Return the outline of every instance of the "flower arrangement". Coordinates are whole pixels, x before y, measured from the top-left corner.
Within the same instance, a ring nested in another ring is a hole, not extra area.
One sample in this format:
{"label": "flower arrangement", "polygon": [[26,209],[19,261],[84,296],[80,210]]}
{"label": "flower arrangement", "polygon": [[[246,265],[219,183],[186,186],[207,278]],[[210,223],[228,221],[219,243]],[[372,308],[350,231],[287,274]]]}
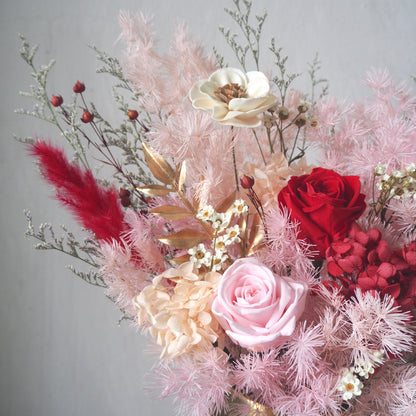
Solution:
{"label": "flower arrangement", "polygon": [[[415,342],[416,270],[416,167],[415,98],[401,85],[396,85],[385,72],[372,71],[366,80],[374,95],[367,104],[340,105],[326,96],[325,82],[316,79],[315,69],[310,70],[313,90],[309,95],[290,88],[296,75],[288,73],[281,49],[271,44],[279,75],[265,75],[259,68],[260,36],[266,13],[251,23],[251,2],[234,0],[235,10],[227,10],[247,38],[242,44],[228,31],[222,31],[242,68],[227,67],[222,56],[209,56],[179,28],[173,50],[164,57],[155,51],[146,17],[121,14],[122,36],[128,46],[122,63],[96,49],[104,71],[118,79],[114,98],[124,117],[118,128],[106,121],[93,103],[87,103],[88,87],[78,80],[73,87],[73,102],[68,105],[65,97],[47,92],[47,76],[51,66],[35,69],[34,51],[23,38],[22,57],[31,67],[37,84],[29,95],[39,103],[31,114],[56,125],[73,150],[71,159],[64,149],[40,138],[26,141],[45,179],[54,186],[57,199],[72,212],[89,234],[82,242],[69,233],[64,240],[48,235],[48,225],[36,230],[28,213],[28,235],[40,240],[39,248],[59,249],[83,260],[93,268],[88,272],[72,269],[81,279],[103,288],[133,326],[147,331],[161,358],[152,373],[161,397],[174,396],[180,415],[383,415],[411,415],[416,405],[416,353]],[[93,172],[91,162],[95,158],[115,172],[111,179],[101,179]],[[316,166],[306,159],[311,147],[318,156]],[[256,70],[248,71],[250,55]]]}

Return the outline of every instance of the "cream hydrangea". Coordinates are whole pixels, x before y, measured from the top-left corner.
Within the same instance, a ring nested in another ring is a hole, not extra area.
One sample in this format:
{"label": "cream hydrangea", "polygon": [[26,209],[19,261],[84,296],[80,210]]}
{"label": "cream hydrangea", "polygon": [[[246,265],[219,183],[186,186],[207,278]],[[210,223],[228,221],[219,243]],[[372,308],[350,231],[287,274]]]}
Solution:
{"label": "cream hydrangea", "polygon": [[140,324],[148,325],[150,333],[157,343],[162,347],[161,358],[174,358],[193,349],[203,348],[216,341],[221,330],[217,322],[211,313],[209,305],[210,298],[218,284],[221,275],[215,272],[210,272],[199,275],[197,270],[192,263],[187,262],[174,269],[169,269],[153,279],[152,285],[146,286],[133,302],[138,312],[138,320]]}
{"label": "cream hydrangea", "polygon": [[277,103],[277,98],[270,93],[270,87],[268,79],[263,73],[256,71],[245,73],[238,69],[234,68],[223,68],[214,72],[209,79],[198,81],[192,88],[189,94],[193,107],[199,109],[211,112],[212,118],[222,124],[243,127],[256,127],[260,126],[262,122],[258,116]]}
{"label": "cream hydrangea", "polygon": [[311,173],[314,166],[312,165],[307,165],[305,157],[301,159],[296,163],[292,163],[289,167],[287,160],[281,152],[271,154],[270,162],[265,166],[258,166],[247,162],[243,167],[243,171],[248,175],[254,178],[255,184],[255,189],[258,195],[261,195],[261,200],[264,208],[276,202],[276,197],[282,188],[286,186],[291,176],[298,176]]}

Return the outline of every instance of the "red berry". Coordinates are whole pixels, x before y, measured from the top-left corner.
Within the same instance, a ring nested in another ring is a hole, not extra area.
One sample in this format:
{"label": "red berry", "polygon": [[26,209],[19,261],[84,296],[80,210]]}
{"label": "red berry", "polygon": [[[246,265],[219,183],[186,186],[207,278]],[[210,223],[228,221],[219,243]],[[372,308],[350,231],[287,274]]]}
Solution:
{"label": "red berry", "polygon": [[79,81],[77,81],[73,88],[74,93],[81,93],[85,91],[85,85]]}
{"label": "red berry", "polygon": [[54,107],[58,107],[62,105],[63,101],[63,99],[61,95],[56,95],[58,96],[53,95],[52,94],[51,103]]}
{"label": "red berry", "polygon": [[240,183],[242,187],[242,188],[247,189],[251,189],[254,185],[255,181],[253,177],[246,175],[245,175],[240,179]]}
{"label": "red berry", "polygon": [[129,197],[131,193],[130,192],[129,190],[121,188],[119,191],[119,194],[120,198]]}
{"label": "red berry", "polygon": [[130,191],[122,188],[119,191],[119,195],[122,207],[128,207],[131,205],[130,196]]}
{"label": "red berry", "polygon": [[133,121],[134,120],[136,120],[139,114],[136,110],[130,110],[132,109],[128,110],[128,115],[129,119]]}
{"label": "red berry", "polygon": [[122,197],[121,200],[121,205],[126,208],[130,206],[131,204],[130,198],[127,195],[126,197]]}
{"label": "red berry", "polygon": [[94,115],[88,111],[86,110],[85,109],[81,118],[81,119],[84,123],[88,123],[92,121],[94,117]]}

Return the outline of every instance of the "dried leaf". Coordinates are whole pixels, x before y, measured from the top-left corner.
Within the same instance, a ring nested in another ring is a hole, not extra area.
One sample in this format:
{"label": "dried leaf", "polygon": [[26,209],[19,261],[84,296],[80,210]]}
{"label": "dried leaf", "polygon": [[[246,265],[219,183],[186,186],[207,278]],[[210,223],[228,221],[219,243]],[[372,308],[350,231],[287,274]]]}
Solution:
{"label": "dried leaf", "polygon": [[182,161],[178,166],[175,178],[177,185],[178,189],[180,190],[185,182],[186,178],[186,161]]}
{"label": "dried leaf", "polygon": [[262,250],[265,246],[265,244],[263,240],[263,236],[262,235],[259,244],[255,244],[247,251],[246,256],[248,257],[253,255],[257,252]]}
{"label": "dried leaf", "polygon": [[199,212],[200,210],[200,201],[199,196],[195,193],[194,192],[192,203],[194,208],[196,212]]}
{"label": "dried leaf", "polygon": [[188,254],[184,254],[186,255],[179,256],[172,259],[170,259],[170,263],[171,262],[175,264],[181,264],[189,261],[190,257],[190,255]]}
{"label": "dried leaf", "polygon": [[180,207],[172,205],[166,205],[162,206],[158,206],[148,211],[151,213],[157,215],[169,220],[173,220],[173,221],[182,219],[192,215],[188,210],[182,207]]}
{"label": "dried leaf", "polygon": [[174,170],[166,160],[161,156],[144,143],[143,144],[143,150],[147,165],[155,178],[164,183],[170,186],[174,180]]}
{"label": "dried leaf", "polygon": [[260,224],[260,218],[258,214],[255,214],[253,217],[248,238],[247,252],[246,255],[249,256],[253,254],[258,250],[258,246],[263,240],[264,236],[263,229]]}
{"label": "dried leaf", "polygon": [[159,197],[168,195],[169,193],[173,191],[173,190],[161,185],[147,185],[141,187],[135,188],[138,190],[148,195],[153,196]]}
{"label": "dried leaf", "polygon": [[247,234],[246,234],[248,230],[247,229],[247,215],[242,215],[240,218],[239,223],[240,231],[240,235],[243,236],[244,242],[245,242],[247,238]]}
{"label": "dried leaf", "polygon": [[215,207],[215,211],[219,213],[224,213],[228,211],[231,207],[235,200],[236,195],[236,191],[234,191],[225,198]]}
{"label": "dried leaf", "polygon": [[184,249],[192,248],[204,240],[208,238],[206,234],[192,229],[184,229],[176,233],[166,236],[159,237],[158,240],[163,243],[177,248]]}

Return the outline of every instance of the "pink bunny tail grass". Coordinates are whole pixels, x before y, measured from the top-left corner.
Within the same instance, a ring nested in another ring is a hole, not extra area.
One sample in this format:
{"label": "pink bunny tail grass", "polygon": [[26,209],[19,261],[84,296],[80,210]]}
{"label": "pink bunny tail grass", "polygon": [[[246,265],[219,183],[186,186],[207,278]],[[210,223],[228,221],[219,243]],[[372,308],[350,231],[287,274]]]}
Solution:
{"label": "pink bunny tail grass", "polygon": [[127,314],[132,317],[137,314],[132,302],[134,297],[139,294],[142,289],[149,283],[148,273],[138,268],[131,250],[128,245],[113,241],[113,243],[104,243],[101,247],[102,254],[100,271],[107,286],[107,294],[115,300],[117,306]]}
{"label": "pink bunny tail grass", "polygon": [[355,362],[360,359],[366,362],[374,360],[373,352],[382,349],[387,354],[391,356],[400,356],[412,350],[416,333],[409,323],[411,318],[409,312],[403,312],[400,307],[394,305],[394,300],[388,296],[381,297],[370,293],[363,293],[357,289],[354,300],[352,297],[351,301],[346,302],[342,312],[345,317],[345,321],[350,323],[351,334],[345,340],[346,344],[350,346],[352,350],[351,357],[351,362]]}
{"label": "pink bunny tail grass", "polygon": [[160,273],[165,270],[164,265],[164,252],[165,248],[161,243],[157,242],[156,237],[164,234],[163,228],[165,221],[162,219],[155,216],[150,216],[146,214],[138,214],[130,210],[126,212],[125,220],[129,227],[129,232],[125,234],[125,239],[130,247],[139,253],[139,259],[140,267],[149,272],[156,273]]}
{"label": "pink bunny tail grass", "polygon": [[340,406],[342,399],[339,393],[336,389],[336,378],[331,375],[316,375],[311,384],[293,389],[290,393],[280,397],[276,397],[273,408],[277,414],[290,415],[302,415],[315,416],[330,415],[337,416],[341,415]]}
{"label": "pink bunny tail grass", "polygon": [[400,360],[392,360],[383,365],[374,377],[367,381],[372,384],[370,389],[364,389],[363,394],[359,399],[355,410],[354,415],[368,414],[372,411],[393,416],[416,415],[416,366],[413,364],[405,363]]}
{"label": "pink bunny tail grass", "polygon": [[416,228],[416,199],[412,198],[408,198],[404,199],[395,199],[390,202],[389,208],[392,212],[394,216],[395,220],[392,225],[400,234],[404,234],[404,236],[411,240],[415,238]]}
{"label": "pink bunny tail grass", "polygon": [[279,349],[273,349],[268,352],[261,354],[241,354],[239,360],[235,362],[232,374],[233,381],[238,391],[245,395],[251,393],[255,401],[261,399],[266,402],[270,402],[275,395],[276,390],[281,390],[281,384],[286,375],[286,369],[277,358],[279,353]]}
{"label": "pink bunny tail grass", "polygon": [[303,324],[299,325],[294,334],[287,345],[288,350],[285,354],[288,360],[289,366],[289,373],[293,379],[294,385],[299,386],[314,379],[322,361],[320,354],[320,352],[325,343],[325,341],[322,333],[322,329],[319,325],[307,327],[307,323],[303,321]]}
{"label": "pink bunny tail grass", "polygon": [[287,211],[282,212],[277,206],[266,213],[265,227],[267,228],[267,234],[266,238],[268,246],[268,250],[261,253],[260,257],[263,262],[273,269],[278,270],[284,270],[290,267],[292,278],[296,280],[302,280],[311,286],[316,283],[314,278],[315,272],[311,260],[307,257],[312,255],[312,250],[308,244],[301,240],[297,239],[297,226],[289,221],[289,217]]}
{"label": "pink bunny tail grass", "polygon": [[[179,26],[174,35],[169,55],[163,56],[158,53],[156,40],[152,30],[152,18],[139,14],[133,17],[121,11],[119,20],[122,30],[121,38],[127,43],[127,49],[124,60],[127,75],[138,93],[147,92],[138,98],[146,112],[157,115],[161,107],[169,111],[167,113],[174,112],[182,103],[194,82],[202,77],[208,77],[215,69],[215,63],[213,58],[205,55],[199,43],[191,40],[185,25]],[[169,80],[169,83],[160,82],[161,79]]]}
{"label": "pink bunny tail grass", "polygon": [[162,390],[158,397],[174,397],[174,402],[177,406],[177,414],[183,416],[204,416],[214,414],[219,414],[225,410],[228,410],[228,398],[232,387],[228,365],[228,356],[217,348],[212,348],[192,356],[187,355],[179,358],[174,362],[162,361],[159,366],[153,369],[151,376],[154,388],[153,390]]}

